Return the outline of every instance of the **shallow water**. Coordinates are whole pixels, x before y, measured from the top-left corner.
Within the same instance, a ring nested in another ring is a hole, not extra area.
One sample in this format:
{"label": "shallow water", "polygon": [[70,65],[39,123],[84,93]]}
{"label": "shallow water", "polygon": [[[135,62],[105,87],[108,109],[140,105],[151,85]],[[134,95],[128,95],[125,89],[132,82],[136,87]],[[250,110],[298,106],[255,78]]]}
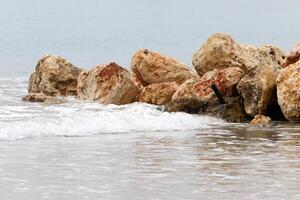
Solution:
{"label": "shallow water", "polygon": [[246,124],[230,124],[216,118],[180,113],[168,113],[160,111],[160,107],[143,104],[134,104],[123,106],[104,105],[88,102],[80,102],[70,97],[67,103],[52,105],[40,103],[26,103],[21,101],[22,95],[26,94],[27,78],[1,78],[0,83],[0,160],[0,187],[1,199],[113,199],[256,199],[300,199],[300,167],[300,125],[279,123],[274,123],[269,127],[251,127]]}

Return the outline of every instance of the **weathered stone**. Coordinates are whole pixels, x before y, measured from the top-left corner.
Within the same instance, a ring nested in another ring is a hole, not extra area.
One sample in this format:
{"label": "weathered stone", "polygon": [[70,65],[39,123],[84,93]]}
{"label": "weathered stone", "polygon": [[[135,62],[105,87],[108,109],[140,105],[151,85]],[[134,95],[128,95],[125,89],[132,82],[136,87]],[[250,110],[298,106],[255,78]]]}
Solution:
{"label": "weathered stone", "polygon": [[204,103],[209,101],[215,97],[215,94],[211,88],[211,85],[214,83],[218,88],[223,96],[237,96],[236,86],[240,80],[243,74],[242,70],[237,67],[232,67],[224,69],[216,69],[212,71],[206,73],[199,79],[190,79],[180,86],[173,96],[171,101],[166,107],[167,110],[172,111],[189,111],[194,110],[194,112]]}
{"label": "weathered stone", "polygon": [[254,125],[263,125],[263,126],[267,125],[271,122],[271,118],[263,115],[256,115],[252,121],[251,120],[249,124]]}
{"label": "weathered stone", "polygon": [[173,95],[176,91],[178,88],[178,84],[175,82],[165,82],[163,83],[154,83],[144,87],[140,95],[139,100],[141,102],[158,105],[164,105],[168,103],[171,99]]}
{"label": "weathered stone", "polygon": [[299,61],[300,57],[300,43],[298,43],[296,47],[288,54],[283,64],[282,65],[283,68],[288,67],[290,65],[295,63]]}
{"label": "weathered stone", "polygon": [[138,93],[138,89],[137,87],[130,78],[129,72],[115,63],[111,63],[106,65],[100,65],[88,71],[81,72],[78,78],[77,93],[78,91],[78,98],[84,100],[91,100],[93,101],[98,100],[105,104],[116,104],[118,105],[130,103],[134,101]]}
{"label": "weathered stone", "polygon": [[197,78],[197,74],[193,71],[186,65],[179,61],[173,58],[153,52],[149,50],[145,49],[141,49],[135,53],[131,61],[131,69],[136,75],[139,80],[141,80],[142,84],[145,86],[152,83],[171,82],[175,81],[180,84],[189,79],[193,78]]}
{"label": "weathered stone", "polygon": [[199,110],[199,114],[203,114],[221,118],[227,121],[227,122],[231,122],[240,123],[246,121],[247,117],[247,115],[244,110],[242,101],[240,97],[225,97],[226,104],[220,104],[217,98],[214,98],[211,100],[202,105]]}
{"label": "weathered stone", "polygon": [[293,121],[300,121],[300,60],[296,63],[292,64],[285,68],[281,70],[277,78],[277,88],[278,104],[279,104],[284,115],[288,120]]}
{"label": "weathered stone", "polygon": [[58,96],[77,95],[76,91],[77,79],[79,74],[81,70],[65,59],[59,56],[46,55],[38,61],[35,71],[31,76],[29,81],[28,92],[31,93],[42,93],[49,96]]}
{"label": "weathered stone", "polygon": [[285,56],[283,51],[276,47],[271,46],[267,45],[261,47],[257,47],[248,45],[241,45],[232,39],[228,34],[217,33],[208,38],[205,44],[193,55],[193,64],[197,72],[200,76],[209,71],[216,69],[222,69],[230,67],[238,67],[247,72],[259,66],[261,67],[266,66],[272,66],[275,71],[279,70]]}
{"label": "weathered stone", "polygon": [[262,114],[266,114],[268,106],[271,102],[272,96],[276,87],[276,74],[272,68],[268,67],[257,67],[244,76],[241,80],[237,86],[238,91],[243,98],[244,103],[244,107],[247,114],[254,117],[256,115]]}
{"label": "weathered stone", "polygon": [[54,103],[64,103],[67,101],[65,100],[56,98],[58,97],[48,96],[47,95],[40,93],[31,93],[21,99],[24,101],[33,102],[37,102]]}

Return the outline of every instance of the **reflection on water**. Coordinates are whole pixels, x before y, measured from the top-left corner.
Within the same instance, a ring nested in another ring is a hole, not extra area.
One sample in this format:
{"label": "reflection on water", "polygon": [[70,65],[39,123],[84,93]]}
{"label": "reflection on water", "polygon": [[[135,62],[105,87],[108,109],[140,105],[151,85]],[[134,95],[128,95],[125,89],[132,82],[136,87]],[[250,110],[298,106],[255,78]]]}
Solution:
{"label": "reflection on water", "polygon": [[250,127],[244,124],[227,124],[213,128],[182,132],[159,132],[112,134],[107,134],[85,137],[57,137],[8,141],[1,141],[0,149],[1,194],[4,195],[1,199],[97,199],[240,199],[300,199],[300,129],[300,125],[274,123],[271,127]]}

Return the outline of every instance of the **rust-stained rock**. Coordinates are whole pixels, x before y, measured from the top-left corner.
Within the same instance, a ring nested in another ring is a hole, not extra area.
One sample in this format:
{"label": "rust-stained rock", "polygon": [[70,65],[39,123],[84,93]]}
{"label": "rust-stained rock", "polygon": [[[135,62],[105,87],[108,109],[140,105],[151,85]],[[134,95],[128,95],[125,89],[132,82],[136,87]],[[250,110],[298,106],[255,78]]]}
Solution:
{"label": "rust-stained rock", "polygon": [[65,59],[59,56],[46,55],[38,61],[35,71],[31,76],[29,81],[28,92],[31,93],[42,93],[49,96],[58,96],[77,95],[76,91],[77,79],[79,74],[81,70]]}
{"label": "rust-stained rock", "polygon": [[292,64],[285,68],[281,70],[277,78],[277,91],[278,103],[284,115],[288,120],[293,121],[300,121],[300,60],[296,63]]}
{"label": "rust-stained rock", "polygon": [[214,83],[218,88],[223,96],[237,96],[236,86],[240,80],[243,74],[243,72],[240,68],[236,67],[231,67],[224,69],[216,69],[212,71],[206,73],[199,79],[190,79],[180,86],[173,96],[171,102],[165,107],[169,111],[185,111],[189,112],[193,111],[194,112],[204,103],[209,101],[215,97],[215,94],[211,88],[211,85]]}
{"label": "rust-stained rock", "polygon": [[221,33],[217,33],[208,38],[208,40],[202,46],[193,56],[193,64],[197,72],[200,76],[209,71],[216,69],[222,69],[230,67],[238,67],[247,72],[259,66],[261,67],[268,66],[274,67],[274,71],[279,70],[285,56],[284,52],[278,48],[268,45],[258,47],[247,45],[241,45],[234,41],[230,35]]}
{"label": "rust-stained rock", "polygon": [[78,98],[84,100],[89,100],[94,101],[98,100],[105,104],[115,104],[119,105],[134,102],[139,91],[137,87],[130,78],[129,72],[115,63],[111,63],[106,65],[99,65],[89,71],[85,71],[81,72],[78,78],[77,93],[78,91]]}
{"label": "rust-stained rock", "polygon": [[167,56],[145,49],[140,49],[142,50],[137,51],[132,58],[131,63],[131,69],[136,75],[139,80],[141,80],[142,84],[145,86],[152,83],[171,82],[176,82],[181,85],[185,81],[192,78],[197,78],[197,74],[188,67],[188,66],[174,58]]}
{"label": "rust-stained rock", "polygon": [[53,103],[64,103],[67,101],[65,100],[56,98],[58,97],[48,96],[47,95],[40,93],[31,93],[21,99],[24,101],[32,102],[36,102]]}
{"label": "rust-stained rock", "polygon": [[272,95],[275,91],[276,85],[276,74],[271,67],[257,67],[244,76],[239,83],[237,87],[239,94],[243,97],[244,107],[247,114],[253,117],[260,114],[266,114],[267,109],[269,104],[270,104],[272,99]]}
{"label": "rust-stained rock", "polygon": [[251,120],[249,124],[254,125],[263,125],[263,126],[267,125],[271,122],[271,118],[263,115],[256,115],[253,120]]}
{"label": "rust-stained rock", "polygon": [[284,68],[299,61],[300,57],[300,43],[298,43],[294,49],[286,56],[286,59],[285,59],[283,64],[282,65],[283,69]]}
{"label": "rust-stained rock", "polygon": [[178,88],[178,84],[175,82],[165,82],[163,83],[154,83],[144,87],[140,95],[139,100],[141,102],[158,105],[164,105],[168,103],[171,99],[173,95],[176,91]]}

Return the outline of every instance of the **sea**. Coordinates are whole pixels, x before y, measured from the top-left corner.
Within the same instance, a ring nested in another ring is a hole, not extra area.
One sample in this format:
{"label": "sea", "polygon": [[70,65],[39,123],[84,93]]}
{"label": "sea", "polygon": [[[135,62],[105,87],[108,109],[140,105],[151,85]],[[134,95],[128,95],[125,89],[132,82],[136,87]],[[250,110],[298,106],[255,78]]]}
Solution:
{"label": "sea", "polygon": [[168,113],[158,106],[140,103],[134,103],[120,106],[112,105],[103,105],[97,102],[79,101],[71,96],[66,103],[57,104],[31,103],[24,102],[20,99],[26,95],[29,77],[34,70],[38,59],[45,54],[59,55],[69,60],[78,67],[89,69],[98,64],[115,62],[129,69],[132,55],[140,48],[145,48],[177,58],[192,68],[192,56],[211,34],[218,32],[228,33],[239,43],[256,45],[271,44],[279,47],[288,52],[300,41],[300,26],[299,1],[255,0],[251,1],[241,0],[108,0],[25,0],[0,0],[0,200],[36,200],[43,199],[60,200],[93,199],[124,200],[142,200],[255,199],[279,200],[284,199],[300,199],[300,124],[274,121],[268,127],[250,126],[245,123],[228,123],[221,119],[215,117],[182,113]]}

